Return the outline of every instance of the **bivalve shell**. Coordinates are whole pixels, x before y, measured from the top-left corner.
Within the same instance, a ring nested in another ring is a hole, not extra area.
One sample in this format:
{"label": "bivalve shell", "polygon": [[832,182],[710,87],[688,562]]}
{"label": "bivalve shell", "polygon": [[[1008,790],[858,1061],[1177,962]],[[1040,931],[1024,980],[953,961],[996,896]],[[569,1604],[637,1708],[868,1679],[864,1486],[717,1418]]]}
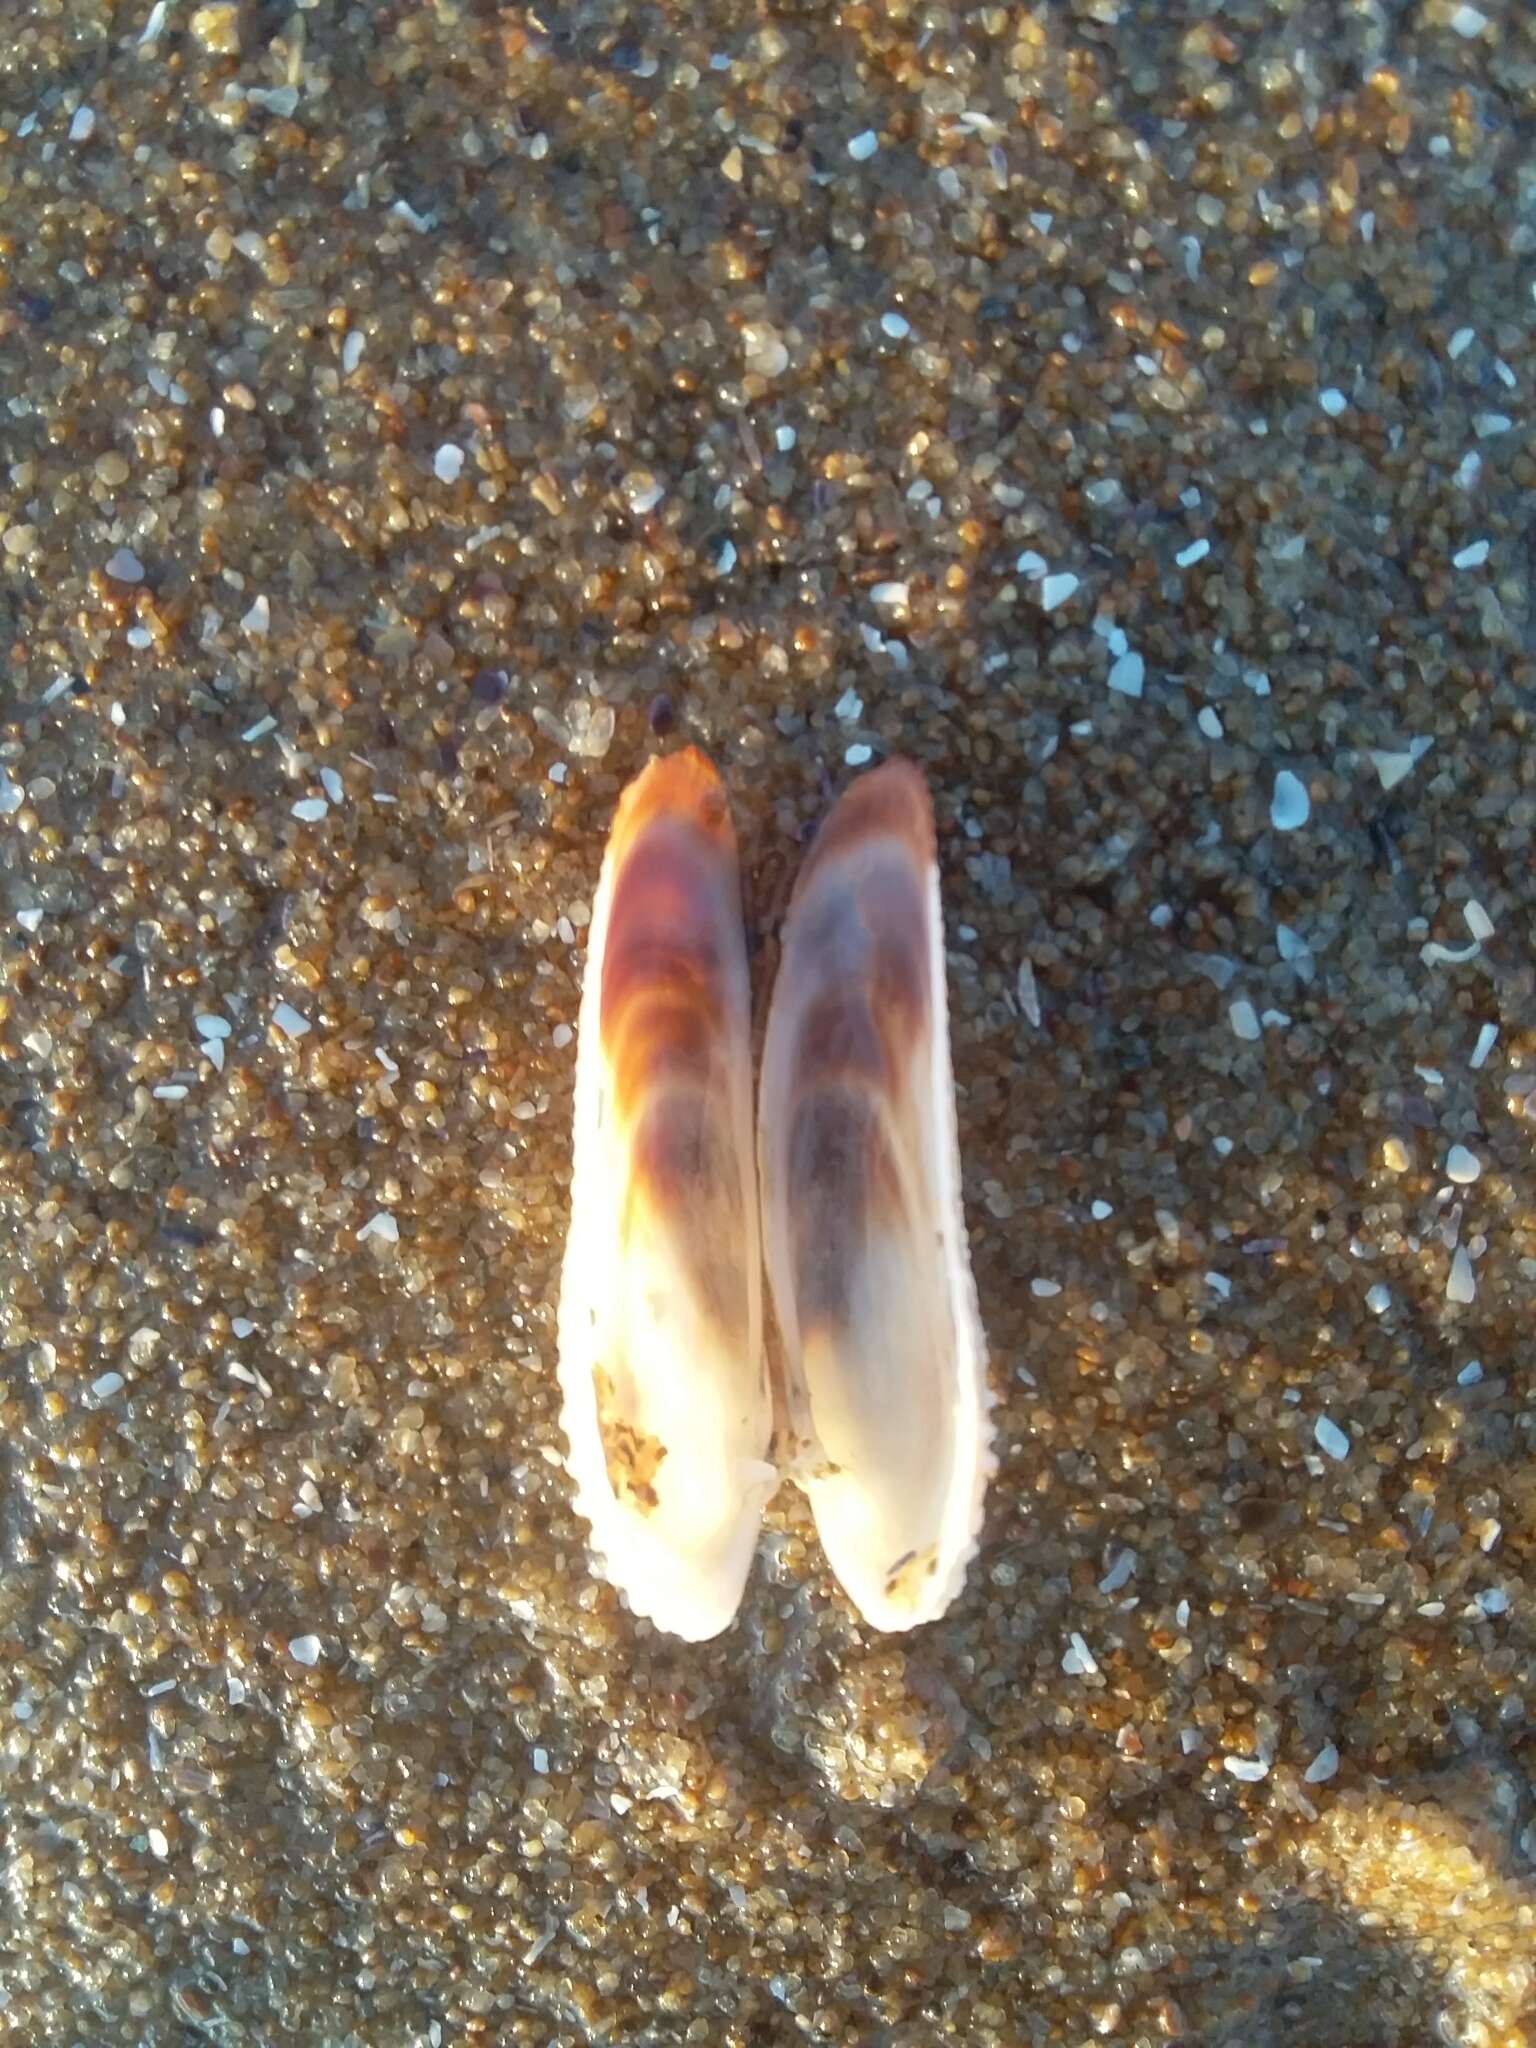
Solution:
{"label": "bivalve shell", "polygon": [[759,1221],[753,1156],[749,988],[734,830],[716,771],[696,749],[654,761],[621,796],[593,908],[579,1031],[574,1120],[572,1212],[561,1283],[558,1362],[571,1475],[603,1571],[635,1612],[689,1641],[713,1637],[734,1618],[751,1563],[763,1505],[776,1480],[769,1453],[773,1411],[763,1363]]}

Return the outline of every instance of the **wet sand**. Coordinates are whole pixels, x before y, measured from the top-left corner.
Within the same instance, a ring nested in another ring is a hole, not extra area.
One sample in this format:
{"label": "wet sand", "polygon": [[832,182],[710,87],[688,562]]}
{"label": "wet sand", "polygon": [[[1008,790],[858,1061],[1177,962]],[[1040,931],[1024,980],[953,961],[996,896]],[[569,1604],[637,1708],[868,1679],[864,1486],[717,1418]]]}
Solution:
{"label": "wet sand", "polygon": [[[1536,2039],[1536,1483],[1532,639],[1536,18],[1513,6],[1258,4],[825,7],[158,6],[0,0],[0,1879],[0,2040],[31,2044],[843,2044],[1197,2042],[1219,2048],[1513,2047]],[[591,1576],[561,1462],[552,1351],[583,932],[616,789],[652,751],[681,738],[719,760],[742,837],[760,999],[797,853],[833,789],[894,750],[925,766],[939,811],[968,1214],[998,1393],[1001,1467],[968,1591],[943,1623],[902,1641],[867,1632],[829,1579],[799,1496],[780,1495],[738,1625],[702,1649],[658,1638]]]}

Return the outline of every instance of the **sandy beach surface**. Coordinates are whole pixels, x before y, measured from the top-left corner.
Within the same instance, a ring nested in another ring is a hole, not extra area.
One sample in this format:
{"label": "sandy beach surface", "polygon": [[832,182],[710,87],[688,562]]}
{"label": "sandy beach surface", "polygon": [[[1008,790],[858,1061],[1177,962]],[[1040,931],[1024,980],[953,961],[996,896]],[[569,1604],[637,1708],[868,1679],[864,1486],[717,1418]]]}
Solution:
{"label": "sandy beach surface", "polygon": [[[0,1],[0,2040],[37,2048],[456,2048],[456,2043],[1019,2048],[1184,2041],[1214,2048],[1519,2048],[1536,2040],[1536,875],[1536,450],[1536,14],[1510,0],[1036,0],[1036,4],[558,5]],[[652,752],[689,739],[719,761],[741,836],[759,1005],[805,835],[862,763],[911,754],[936,794],[968,1215],[997,1392],[1000,1467],[967,1591],[944,1621],[905,1639],[872,1634],[830,1580],[800,1496],[780,1494],[735,1628],[697,1649],[657,1636],[592,1576],[562,1461],[552,1354],[584,927],[616,791]]]}

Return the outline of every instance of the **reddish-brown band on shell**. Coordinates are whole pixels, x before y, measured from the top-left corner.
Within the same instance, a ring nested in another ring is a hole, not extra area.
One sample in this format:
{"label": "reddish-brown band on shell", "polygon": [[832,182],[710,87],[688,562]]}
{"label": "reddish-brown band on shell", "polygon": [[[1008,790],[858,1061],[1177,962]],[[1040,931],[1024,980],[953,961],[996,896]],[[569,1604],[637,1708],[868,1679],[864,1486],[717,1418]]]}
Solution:
{"label": "reddish-brown band on shell", "polygon": [[737,964],[722,949],[721,934],[739,917],[735,835],[716,770],[698,750],[686,749],[653,763],[622,801],[612,840],[613,876],[602,975],[600,1029],[616,1121],[627,1131],[630,1183],[624,1235],[647,1224],[667,1231],[717,1325],[733,1341],[745,1341],[744,1300],[721,1265],[721,1248],[736,1243],[744,1227],[739,1168],[712,1106],[738,993],[731,984]]}
{"label": "reddish-brown band on shell", "polygon": [[910,762],[896,757],[854,781],[840,797],[821,826],[800,871],[792,902],[804,894],[815,878],[819,868],[876,837],[890,836],[902,842],[910,851],[915,867],[925,874],[937,855],[931,802],[921,772]]}
{"label": "reddish-brown band on shell", "polygon": [[685,1082],[707,1064],[720,1030],[724,1004],[723,963],[711,934],[714,906],[705,898],[713,890],[689,826],[657,821],[638,837],[615,882],[603,979],[600,1029],[614,1090],[616,1114],[627,1120],[646,1090],[672,1075]]}
{"label": "reddish-brown band on shell", "polygon": [[[933,1028],[926,954],[912,943],[927,916],[926,880],[934,858],[933,816],[923,779],[911,764],[897,759],[853,783],[827,817],[802,868],[791,906],[799,970],[817,992],[803,1013],[798,1039],[798,1089],[787,1147],[794,1200],[790,1222],[801,1282],[800,1322],[808,1340],[821,1319],[835,1316],[863,1233],[908,1212],[915,1194],[887,1140],[883,1119],[871,1114],[871,1102],[903,1103],[914,1083],[916,1054]],[[911,857],[902,864],[869,872],[860,881],[856,911],[857,951],[850,948],[850,905],[841,887],[823,910],[817,895],[827,870],[849,866],[871,845],[893,841]],[[868,1207],[818,1201],[810,1191],[859,1185]]]}

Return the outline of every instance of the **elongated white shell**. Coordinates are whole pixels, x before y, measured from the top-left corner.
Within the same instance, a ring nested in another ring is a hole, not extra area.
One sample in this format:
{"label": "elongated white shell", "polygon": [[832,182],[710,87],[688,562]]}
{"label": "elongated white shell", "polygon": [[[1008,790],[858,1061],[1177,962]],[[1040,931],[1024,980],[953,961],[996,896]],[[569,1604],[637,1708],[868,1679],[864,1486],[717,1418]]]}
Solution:
{"label": "elongated white shell", "polygon": [[728,1626],[740,1602],[773,1472],[766,1461],[773,1419],[762,1354],[759,1218],[752,1152],[749,992],[735,838],[720,780],[705,756],[690,748],[653,762],[621,796],[594,905],[581,1010],[575,1095],[572,1209],[559,1307],[559,1369],[571,1475],[601,1568],[636,1613],[686,1640],[704,1640]]}
{"label": "elongated white shell", "polygon": [[978,1540],[984,1495],[992,1464],[984,1343],[968,1256],[962,1207],[934,828],[927,788],[913,765],[895,760],[856,781],[833,808],[805,862],[789,912],[767,1029],[760,1091],[759,1148],[766,1264],[785,1355],[788,1408],[803,1442],[798,1466],[831,1568],[866,1620],[882,1630],[903,1630],[941,1615],[959,1591]]}

